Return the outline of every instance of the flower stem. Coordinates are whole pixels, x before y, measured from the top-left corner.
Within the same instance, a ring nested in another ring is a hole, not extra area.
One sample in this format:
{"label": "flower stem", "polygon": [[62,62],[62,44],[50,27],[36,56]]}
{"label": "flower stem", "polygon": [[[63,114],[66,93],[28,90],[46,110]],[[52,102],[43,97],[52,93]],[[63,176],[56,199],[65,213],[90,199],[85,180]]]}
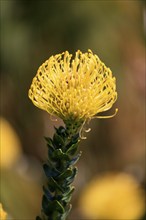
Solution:
{"label": "flower stem", "polygon": [[44,171],[47,178],[47,182],[46,186],[43,186],[43,192],[44,192],[42,200],[42,206],[41,217],[37,216],[35,220],[65,220],[70,212],[71,208],[70,202],[74,188],[71,184],[73,182],[77,172],[77,167],[73,167],[80,157],[81,153],[77,153],[78,150],[79,134],[78,130],[79,126],[75,130],[70,124],[66,124],[66,127],[60,126],[59,128],[55,128],[56,131],[52,139],[48,137],[45,138],[47,142],[48,150],[48,161],[43,166]]}

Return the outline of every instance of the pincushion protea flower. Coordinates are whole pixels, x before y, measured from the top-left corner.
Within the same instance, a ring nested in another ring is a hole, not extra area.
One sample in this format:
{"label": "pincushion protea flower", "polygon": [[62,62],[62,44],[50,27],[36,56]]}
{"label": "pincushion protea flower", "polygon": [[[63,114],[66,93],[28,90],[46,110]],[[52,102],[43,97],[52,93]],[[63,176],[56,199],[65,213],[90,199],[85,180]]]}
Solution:
{"label": "pincushion protea flower", "polygon": [[59,128],[55,128],[56,132],[52,139],[48,137],[45,138],[47,142],[48,150],[48,162],[43,165],[44,172],[48,180],[46,185],[43,189],[44,192],[42,202],[42,208],[41,215],[37,216],[36,220],[65,220],[71,208],[70,202],[74,188],[71,184],[76,176],[77,170],[74,166],[82,153],[77,153],[80,134],[79,134],[85,122],[95,117],[102,118],[108,118],[114,116],[118,110],[111,116],[99,116],[96,114],[109,110],[117,99],[115,79],[112,75],[111,70],[104,65],[97,56],[93,54],[90,49],[86,54],[78,50],[73,59],[72,55],[67,52],[50,57],[47,61],[40,66],[37,73],[32,82],[29,92],[29,97],[36,106],[46,111],[51,115],[60,117],[65,122],[65,127],[61,126]]}
{"label": "pincushion protea flower", "polygon": [[110,69],[106,67],[104,63],[97,57],[99,56],[93,54],[89,49],[87,53],[83,53],[78,50],[73,58],[71,54],[67,51],[63,53],[52,56],[45,62],[40,66],[37,73],[32,82],[29,92],[29,97],[36,106],[42,109],[47,111],[49,114],[58,116],[64,120],[68,120],[72,119],[77,121],[79,120],[84,121],[93,117],[98,113],[106,111],[110,109],[116,100],[117,96],[115,80]]}

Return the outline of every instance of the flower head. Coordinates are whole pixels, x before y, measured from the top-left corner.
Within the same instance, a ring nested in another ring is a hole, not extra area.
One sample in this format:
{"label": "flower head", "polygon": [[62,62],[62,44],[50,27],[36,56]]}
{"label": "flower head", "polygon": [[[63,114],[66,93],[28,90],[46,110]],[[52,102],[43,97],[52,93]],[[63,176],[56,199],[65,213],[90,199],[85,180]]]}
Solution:
{"label": "flower head", "polygon": [[10,168],[20,159],[21,155],[21,144],[18,136],[14,129],[8,121],[4,118],[0,117],[1,133],[1,159],[0,168]]}
{"label": "flower head", "polygon": [[31,86],[29,90],[29,97],[36,106],[42,109],[47,111],[49,114],[58,116],[64,120],[67,120],[71,118],[84,121],[93,117],[97,114],[109,110],[117,99],[116,85],[115,80],[110,69],[106,67],[104,63],[97,57],[99,56],[93,54],[91,50],[89,50],[85,54],[78,50],[74,57],[67,51],[50,57],[47,61],[40,66],[37,73],[32,82]]}
{"label": "flower head", "polygon": [[3,210],[2,205],[0,202],[0,219],[2,220],[6,220],[7,215],[5,211]]}
{"label": "flower head", "polygon": [[125,219],[134,220],[140,219],[144,213],[145,209],[145,193],[140,187],[137,181],[131,176],[127,174],[123,173],[115,174],[109,173],[99,178],[95,178],[86,186],[81,195],[79,205],[80,209],[87,219],[104,219],[121,220]]}

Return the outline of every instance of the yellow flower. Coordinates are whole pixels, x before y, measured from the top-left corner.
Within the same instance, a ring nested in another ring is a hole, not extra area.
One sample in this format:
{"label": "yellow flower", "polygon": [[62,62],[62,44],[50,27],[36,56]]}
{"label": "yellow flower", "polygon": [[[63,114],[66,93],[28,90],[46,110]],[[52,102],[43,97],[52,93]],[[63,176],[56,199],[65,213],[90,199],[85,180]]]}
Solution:
{"label": "yellow flower", "polygon": [[31,86],[29,90],[29,97],[36,106],[48,112],[49,114],[58,116],[65,121],[72,119],[78,121],[78,120],[85,121],[94,117],[97,114],[109,110],[117,99],[116,85],[115,80],[110,69],[106,67],[104,63],[97,57],[99,56],[93,54],[91,50],[89,50],[85,54],[78,50],[76,53],[74,59],[68,51],[52,56],[45,62],[40,66],[36,75],[33,79]]}
{"label": "yellow flower", "polygon": [[110,220],[137,220],[141,218],[145,210],[144,193],[134,178],[127,174],[122,173],[120,174],[108,174],[100,178],[96,178],[87,185],[83,191],[80,200],[80,209],[87,219],[94,219],[99,220],[103,219]]}
{"label": "yellow flower", "polygon": [[7,215],[5,211],[3,210],[2,205],[0,202],[0,220],[6,220]]}
{"label": "yellow flower", "polygon": [[19,138],[17,134],[13,128],[7,120],[1,117],[0,119],[1,131],[1,135],[0,146],[1,144],[0,151],[1,155],[0,162],[0,167],[3,168],[9,168],[15,163],[19,160],[20,157],[22,152],[21,151],[21,144]]}

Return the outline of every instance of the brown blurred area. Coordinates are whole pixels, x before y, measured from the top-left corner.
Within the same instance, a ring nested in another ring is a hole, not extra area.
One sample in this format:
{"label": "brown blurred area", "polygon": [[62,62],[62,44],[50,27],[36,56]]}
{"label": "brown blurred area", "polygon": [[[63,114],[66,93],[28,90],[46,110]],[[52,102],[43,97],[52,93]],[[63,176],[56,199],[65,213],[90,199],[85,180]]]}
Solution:
{"label": "brown blurred area", "polygon": [[[52,121],[47,113],[36,108],[29,99],[27,94],[32,80],[39,66],[52,55],[68,50],[70,53],[74,53],[78,49],[85,53],[90,48],[106,65],[110,67],[117,81],[118,100],[110,111],[104,114],[110,115],[118,108],[118,113],[113,119],[95,119],[90,121],[91,132],[86,135],[87,139],[81,141],[80,148],[82,152],[82,156],[78,164],[79,172],[75,182],[76,188],[74,195],[72,216],[76,215],[75,212],[81,188],[91,179],[95,176],[108,171],[124,172],[131,173],[144,188],[146,182],[145,169],[145,62],[145,38],[146,28],[144,24],[144,20],[146,12],[144,1],[116,1],[112,0],[106,1],[49,1],[1,0],[1,107],[1,116],[7,120],[15,131],[20,141],[22,154],[17,164],[8,168],[2,169],[4,186],[6,192],[11,191],[11,186],[6,186],[5,181],[9,181],[17,184],[17,177],[23,183],[25,175],[26,184],[23,185],[23,190],[18,193],[16,186],[17,201],[16,206],[11,207],[12,199],[15,205],[15,200],[13,196],[2,194],[1,201],[4,205],[6,211],[11,212],[10,216],[17,216],[17,204],[19,200],[23,201],[23,197],[25,193],[31,194],[31,188],[39,188],[43,181],[41,167],[42,162],[46,159],[46,148],[43,136],[52,136],[54,131],[54,126],[60,126],[62,122],[59,118],[57,122]],[[40,196],[40,188],[32,191],[32,197],[29,207],[35,210],[29,215],[35,217],[34,213],[38,214],[41,197]],[[26,212],[28,218],[29,214],[26,208],[27,200],[25,196],[24,203],[20,208]],[[29,184],[30,177],[32,186],[27,188]],[[33,194],[38,194],[37,198],[33,196]]]}

